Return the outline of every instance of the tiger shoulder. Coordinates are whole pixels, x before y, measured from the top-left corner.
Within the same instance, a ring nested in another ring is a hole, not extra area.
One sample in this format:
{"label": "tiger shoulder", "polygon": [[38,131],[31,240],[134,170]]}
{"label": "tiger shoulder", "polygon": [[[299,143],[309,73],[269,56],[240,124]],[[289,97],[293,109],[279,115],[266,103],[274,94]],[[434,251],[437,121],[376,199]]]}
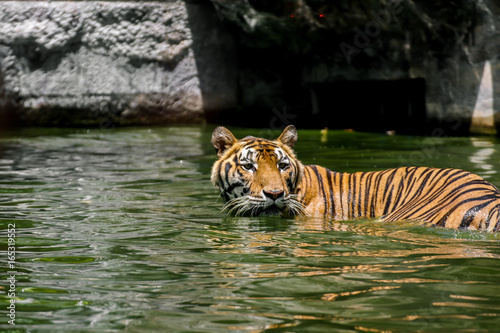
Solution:
{"label": "tiger shoulder", "polygon": [[303,165],[296,157],[293,149],[298,137],[296,128],[289,124],[275,141],[250,136],[239,140],[225,127],[217,127],[213,132],[211,141],[217,152],[218,159],[212,167],[211,180],[219,189],[221,196],[225,202],[224,208],[229,214],[254,216],[271,215],[288,217],[299,216],[322,217],[337,220],[348,220],[360,218],[378,218],[384,221],[417,221],[454,229],[462,228],[493,231],[500,230],[500,193],[496,187],[479,176],[463,170],[422,167],[403,167],[380,171],[349,173],[334,172],[324,167],[315,165]]}

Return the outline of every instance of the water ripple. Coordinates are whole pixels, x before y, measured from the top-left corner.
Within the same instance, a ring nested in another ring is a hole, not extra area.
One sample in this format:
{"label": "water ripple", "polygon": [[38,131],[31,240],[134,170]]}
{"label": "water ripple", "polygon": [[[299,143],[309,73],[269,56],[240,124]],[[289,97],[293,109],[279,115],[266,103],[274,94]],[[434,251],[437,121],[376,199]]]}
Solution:
{"label": "water ripple", "polygon": [[[498,235],[469,231],[456,231],[404,223],[382,223],[370,220],[336,221],[317,219],[234,218],[224,216],[220,211],[222,204],[210,182],[210,168],[215,158],[210,142],[210,128],[197,127],[147,129],[85,130],[31,129],[0,138],[0,239],[7,239],[8,224],[16,225],[17,315],[16,327],[19,331],[118,332],[420,332],[452,331],[484,332],[497,330],[500,299],[500,252]],[[360,170],[391,167],[405,156],[421,150],[421,139],[328,131],[329,139],[320,143],[316,132],[301,131],[297,151],[306,163],[316,161],[332,168],[348,166]],[[425,164],[449,167],[449,154],[468,156],[460,167],[488,175],[497,185],[500,180],[492,171],[500,157],[497,141],[438,138],[434,155]],[[10,300],[1,293],[0,302],[6,306]],[[8,248],[4,240],[0,245],[3,254]],[[9,328],[0,321],[0,329]]]}

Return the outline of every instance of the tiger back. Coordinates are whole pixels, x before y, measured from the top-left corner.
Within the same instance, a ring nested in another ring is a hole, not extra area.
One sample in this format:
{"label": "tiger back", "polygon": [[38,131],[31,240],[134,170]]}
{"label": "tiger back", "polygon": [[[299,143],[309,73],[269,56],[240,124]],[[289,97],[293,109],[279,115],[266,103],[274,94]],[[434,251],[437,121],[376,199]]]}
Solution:
{"label": "tiger back", "polygon": [[348,220],[365,217],[372,218],[379,218],[384,221],[417,221],[455,229],[464,228],[496,231],[500,230],[500,193],[497,188],[477,175],[463,170],[420,167],[404,167],[380,171],[349,173],[334,172],[323,167],[314,165],[302,165],[293,152],[293,147],[298,139],[295,127],[291,125],[284,129],[279,138],[273,141],[261,138],[247,137],[238,141],[231,132],[223,127],[215,128],[212,137],[212,143],[216,149],[219,158],[213,165],[211,180],[220,189],[222,197],[225,201],[224,209],[236,215],[278,215],[288,217],[297,215],[330,218],[336,220]]}

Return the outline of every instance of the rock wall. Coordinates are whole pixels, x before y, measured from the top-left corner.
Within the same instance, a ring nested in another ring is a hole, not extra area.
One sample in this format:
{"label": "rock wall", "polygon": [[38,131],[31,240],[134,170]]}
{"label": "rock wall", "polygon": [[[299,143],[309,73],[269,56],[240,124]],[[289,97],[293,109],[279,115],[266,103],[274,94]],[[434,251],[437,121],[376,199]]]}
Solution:
{"label": "rock wall", "polygon": [[411,0],[345,1],[313,0],[169,0],[151,2],[88,1],[0,1],[0,125],[15,118],[24,124],[49,125],[161,124],[209,121],[278,129],[292,122],[300,126],[425,133],[433,135],[460,135],[475,132],[496,132],[500,124],[499,88],[500,62],[500,4],[495,0],[441,1]]}
{"label": "rock wall", "polygon": [[188,25],[186,5],[184,1],[175,1],[136,3],[130,2],[2,1],[0,15],[0,72],[3,84],[0,96],[3,115],[15,109],[17,117],[25,124],[70,126],[75,125],[146,124],[201,121],[203,117],[203,106],[198,74],[192,48],[192,35]]}

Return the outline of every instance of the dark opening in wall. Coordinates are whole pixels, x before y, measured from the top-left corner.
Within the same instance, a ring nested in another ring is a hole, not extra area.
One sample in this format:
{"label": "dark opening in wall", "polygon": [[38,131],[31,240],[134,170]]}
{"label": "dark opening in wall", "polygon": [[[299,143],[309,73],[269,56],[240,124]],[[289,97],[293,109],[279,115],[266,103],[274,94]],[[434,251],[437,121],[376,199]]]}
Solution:
{"label": "dark opening in wall", "polygon": [[[424,79],[406,79],[391,81],[345,81],[309,84],[305,86],[300,85],[296,80],[281,87],[282,104],[261,101],[257,104],[246,104],[240,100],[239,109],[213,114],[208,118],[209,121],[222,124],[279,130],[290,124],[294,124],[297,128],[310,128],[351,129],[359,131],[376,132],[396,131],[401,134],[428,134],[425,98],[426,88]],[[266,89],[260,92],[264,93],[273,89]]]}
{"label": "dark opening in wall", "polygon": [[351,129],[363,131],[377,132],[394,130],[399,133],[406,133],[423,134],[427,131],[426,124],[425,91],[425,79],[405,79],[393,81],[350,81],[312,84],[309,86],[311,95],[311,119],[307,122],[314,127],[325,127],[339,129]]}

